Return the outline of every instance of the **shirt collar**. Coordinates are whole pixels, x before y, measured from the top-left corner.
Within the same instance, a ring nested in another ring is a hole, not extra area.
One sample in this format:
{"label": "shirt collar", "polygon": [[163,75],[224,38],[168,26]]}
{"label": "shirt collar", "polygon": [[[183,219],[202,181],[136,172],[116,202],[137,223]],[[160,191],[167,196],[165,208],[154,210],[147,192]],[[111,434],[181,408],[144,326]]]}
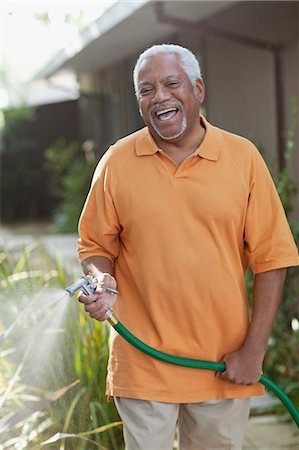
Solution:
{"label": "shirt collar", "polygon": [[196,153],[201,157],[213,161],[217,161],[221,151],[223,142],[223,135],[222,131],[218,128],[212,125],[202,116],[200,116],[200,120],[201,120],[206,130],[203,141],[201,142],[200,146],[196,149]]}
{"label": "shirt collar", "polygon": [[160,150],[156,144],[148,129],[148,127],[144,127],[146,128],[141,129],[135,142],[135,148],[137,156],[152,155]]}
{"label": "shirt collar", "polygon": [[[204,138],[200,145],[195,152],[201,157],[209,160],[216,161],[220,154],[222,146],[222,134],[221,130],[216,127],[212,125],[202,116],[200,116],[200,120],[201,120],[206,130]],[[138,136],[135,142],[135,148],[137,156],[152,155],[160,150],[156,144],[147,127],[141,129]]]}

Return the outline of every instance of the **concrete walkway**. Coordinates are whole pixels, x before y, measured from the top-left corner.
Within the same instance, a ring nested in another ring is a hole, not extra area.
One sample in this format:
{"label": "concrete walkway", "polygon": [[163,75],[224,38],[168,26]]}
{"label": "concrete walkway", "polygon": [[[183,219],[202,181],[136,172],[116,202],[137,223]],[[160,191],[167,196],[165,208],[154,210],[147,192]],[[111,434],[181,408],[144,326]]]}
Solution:
{"label": "concrete walkway", "polygon": [[[73,234],[50,234],[52,228],[47,224],[40,224],[38,225],[28,225],[13,227],[4,227],[0,225],[0,248],[4,248],[6,252],[13,252],[16,256],[21,255],[24,247],[34,245],[37,243],[44,247],[47,253],[53,258],[58,257],[69,274],[73,274],[75,278],[82,273],[76,254],[76,244],[77,236]],[[299,450],[299,434],[295,424],[282,422],[276,415],[256,415],[260,410],[266,406],[278,401],[268,393],[263,397],[257,397],[252,399],[252,410],[247,429],[244,450]]]}
{"label": "concrete walkway", "polygon": [[299,435],[298,430],[295,424],[294,425],[280,421],[275,415],[267,415],[265,416],[251,416],[248,424],[245,442],[244,450],[251,450],[255,449],[264,450],[299,450]]}
{"label": "concrete walkway", "polygon": [[76,276],[82,274],[80,265],[76,253],[76,249],[77,235],[73,234],[51,234],[51,226],[45,223],[35,225],[25,224],[27,225],[9,227],[0,225],[0,247],[4,248],[8,255],[11,251],[15,256],[17,258],[22,255],[24,246],[29,249],[36,245],[45,249],[46,253],[53,259],[58,258],[67,272]]}

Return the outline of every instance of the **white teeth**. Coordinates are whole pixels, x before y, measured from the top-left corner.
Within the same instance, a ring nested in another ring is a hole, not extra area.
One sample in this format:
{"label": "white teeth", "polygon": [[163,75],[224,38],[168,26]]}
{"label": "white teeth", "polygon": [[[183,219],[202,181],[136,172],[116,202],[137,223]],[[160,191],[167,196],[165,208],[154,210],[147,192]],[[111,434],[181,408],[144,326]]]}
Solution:
{"label": "white teeth", "polygon": [[176,108],[170,108],[168,109],[167,109],[160,111],[157,112],[156,115],[159,116],[162,114],[173,111],[175,111],[178,109]]}

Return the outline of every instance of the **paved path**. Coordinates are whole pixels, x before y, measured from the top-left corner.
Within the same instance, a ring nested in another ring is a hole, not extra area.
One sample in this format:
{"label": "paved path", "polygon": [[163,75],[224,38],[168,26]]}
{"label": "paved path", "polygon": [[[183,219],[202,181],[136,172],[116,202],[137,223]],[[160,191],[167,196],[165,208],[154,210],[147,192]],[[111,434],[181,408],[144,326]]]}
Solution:
{"label": "paved path", "polygon": [[59,258],[63,266],[69,274],[73,274],[76,276],[81,274],[81,268],[76,253],[76,249],[77,235],[73,234],[50,234],[51,228],[48,224],[33,225],[25,224],[27,225],[10,227],[0,225],[0,248],[4,247],[7,252],[13,252],[16,258],[22,255],[24,246],[28,246],[30,248],[36,244],[45,249],[48,255],[54,259]]}
{"label": "paved path", "polygon": [[288,423],[280,422],[276,416],[270,415],[262,416],[251,417],[247,429],[244,450],[252,450],[256,449],[263,450],[299,450],[299,434],[296,425],[291,425]]}
{"label": "paved path", "polygon": [[[0,226],[0,248],[4,247],[7,252],[13,251],[15,255],[22,254],[23,245],[32,245],[37,242],[46,249],[47,253],[52,257],[59,257],[67,271],[75,277],[79,276],[81,272],[80,266],[76,254],[76,244],[77,236],[73,234],[66,235],[60,234],[49,234],[49,226],[45,225],[25,225],[27,226],[9,227]],[[261,416],[253,414],[255,411],[276,401],[271,395],[267,394],[263,397],[252,398],[252,412],[247,429],[244,450],[299,450],[299,434],[295,425],[289,423],[281,422],[276,416],[272,415]]]}

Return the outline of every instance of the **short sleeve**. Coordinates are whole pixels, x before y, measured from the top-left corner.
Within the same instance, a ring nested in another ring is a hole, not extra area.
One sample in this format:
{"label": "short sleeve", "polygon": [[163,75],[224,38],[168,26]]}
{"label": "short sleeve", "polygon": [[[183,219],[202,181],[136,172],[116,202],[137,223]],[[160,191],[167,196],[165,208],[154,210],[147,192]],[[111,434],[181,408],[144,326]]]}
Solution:
{"label": "short sleeve", "polygon": [[244,236],[245,246],[245,254],[254,274],[266,271],[285,267],[294,266],[299,264],[298,250],[293,238],[284,210],[275,186],[268,169],[263,159],[257,150],[254,147],[251,173],[250,192],[247,211]]}
{"label": "short sleeve", "polygon": [[119,248],[119,237],[120,227],[115,207],[111,190],[111,186],[113,183],[113,178],[111,174],[111,167],[109,164],[109,160],[105,155],[99,163],[94,174],[90,190],[83,208],[79,222],[79,226],[78,253],[80,261],[92,256],[103,256],[108,258],[112,261],[118,256]]}

